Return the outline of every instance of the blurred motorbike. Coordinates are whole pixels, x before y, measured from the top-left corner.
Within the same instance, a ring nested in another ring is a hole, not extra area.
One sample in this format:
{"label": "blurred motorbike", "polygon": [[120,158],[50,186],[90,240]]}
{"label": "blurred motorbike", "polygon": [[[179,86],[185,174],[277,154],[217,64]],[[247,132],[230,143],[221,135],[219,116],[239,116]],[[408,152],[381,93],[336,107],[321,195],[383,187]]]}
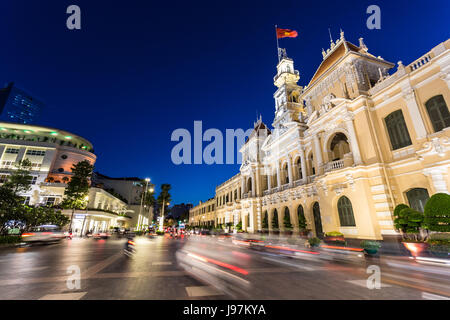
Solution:
{"label": "blurred motorbike", "polygon": [[124,254],[128,257],[133,257],[136,251],[134,239],[128,239],[126,243],[125,242]]}

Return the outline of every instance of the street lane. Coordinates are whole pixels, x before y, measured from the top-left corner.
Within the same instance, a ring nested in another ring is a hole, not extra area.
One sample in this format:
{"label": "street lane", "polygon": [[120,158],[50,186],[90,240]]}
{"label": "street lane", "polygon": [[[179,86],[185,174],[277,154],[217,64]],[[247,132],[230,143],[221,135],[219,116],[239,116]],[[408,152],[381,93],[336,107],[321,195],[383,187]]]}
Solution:
{"label": "street lane", "polygon": [[[239,245],[230,238],[221,239],[209,236],[192,236],[182,239],[170,239],[167,235],[148,239],[144,237],[136,238],[137,253],[131,259],[122,254],[125,239],[111,239],[105,240],[81,239],[65,240],[58,244],[0,250],[0,299],[53,299],[59,295],[64,299],[350,299],[440,299],[450,297],[450,268],[419,264],[405,257],[388,257],[337,261],[324,259],[325,255],[301,253],[287,256],[286,251],[272,250],[255,250],[248,246]],[[81,289],[69,290],[66,283],[68,277],[67,268],[74,265],[79,267],[81,272]],[[379,265],[381,272],[381,289],[367,289],[367,279],[371,274],[367,273],[367,266]]]}

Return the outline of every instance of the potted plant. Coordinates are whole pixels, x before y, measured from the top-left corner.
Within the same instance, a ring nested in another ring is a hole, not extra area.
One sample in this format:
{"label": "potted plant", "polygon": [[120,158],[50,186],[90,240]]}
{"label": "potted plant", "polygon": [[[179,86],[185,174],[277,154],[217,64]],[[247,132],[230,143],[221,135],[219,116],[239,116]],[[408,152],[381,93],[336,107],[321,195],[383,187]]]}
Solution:
{"label": "potted plant", "polygon": [[287,235],[291,235],[292,233],[292,225],[290,221],[290,217],[289,214],[285,214],[283,220],[283,224],[285,229],[284,233]]}
{"label": "potted plant", "polygon": [[360,247],[363,248],[365,253],[369,255],[375,255],[378,251],[382,244],[377,241],[371,240],[362,240],[360,243]]}
{"label": "potted plant", "polygon": [[279,233],[279,229],[278,229],[279,227],[278,218],[277,214],[274,214],[272,220],[272,232],[275,233]]}
{"label": "potted plant", "polygon": [[311,248],[315,248],[319,246],[321,241],[320,239],[316,237],[311,237],[313,238],[309,238],[307,242]]}
{"label": "potted plant", "polygon": [[403,244],[411,253],[415,257],[420,255],[427,247],[427,243],[424,242],[425,239],[420,232],[423,225],[424,218],[424,214],[411,208],[404,204],[399,204],[394,210],[394,224],[396,228],[402,232]]}
{"label": "potted plant", "polygon": [[328,244],[346,245],[346,240],[345,242],[344,234],[340,232],[336,231],[331,231],[333,232],[329,232],[325,233],[324,242]]}

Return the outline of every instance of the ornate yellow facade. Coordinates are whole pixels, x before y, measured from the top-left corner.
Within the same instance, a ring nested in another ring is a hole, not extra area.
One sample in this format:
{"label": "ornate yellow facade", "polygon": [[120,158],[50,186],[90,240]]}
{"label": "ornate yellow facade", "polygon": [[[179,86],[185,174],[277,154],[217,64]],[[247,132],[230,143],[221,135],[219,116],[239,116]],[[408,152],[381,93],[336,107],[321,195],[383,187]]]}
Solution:
{"label": "ornate yellow facade", "polygon": [[[216,188],[214,224],[242,221],[243,229],[249,232],[264,230],[263,220],[268,221],[267,228],[272,231],[273,216],[277,217],[280,231],[284,230],[284,215],[288,215],[295,232],[299,232],[298,215],[306,217],[308,229],[320,237],[324,232],[339,231],[349,238],[372,239],[380,240],[398,234],[393,226],[392,213],[396,204],[405,203],[421,211],[428,197],[437,192],[450,193],[450,116],[448,107],[450,103],[450,40],[441,43],[412,63],[405,65],[400,61],[396,64],[370,54],[361,37],[358,46],[347,41],[341,31],[341,37],[322,53],[324,59],[306,88],[298,86],[300,75],[284,49],[280,49],[276,75],[273,80],[277,89],[274,95],[276,111],[271,131],[260,119],[255,125],[255,129],[241,150],[243,162],[240,173]],[[191,223],[201,224],[196,215],[191,217]]]}

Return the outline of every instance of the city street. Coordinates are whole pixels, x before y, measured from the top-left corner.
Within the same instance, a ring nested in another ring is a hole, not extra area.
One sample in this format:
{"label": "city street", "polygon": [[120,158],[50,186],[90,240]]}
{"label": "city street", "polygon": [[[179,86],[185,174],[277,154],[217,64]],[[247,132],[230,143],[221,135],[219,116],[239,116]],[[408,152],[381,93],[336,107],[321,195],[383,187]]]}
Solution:
{"label": "city street", "polygon": [[[68,299],[72,300],[113,299],[277,299],[429,299],[433,300],[450,299],[450,267],[418,263],[406,257],[361,258],[360,254],[346,256],[341,260],[331,260],[325,252],[318,253],[305,248],[293,250],[266,242],[255,251],[244,241],[236,241],[231,237],[221,237],[193,235],[187,238],[171,239],[166,235],[152,238],[136,237],[136,254],[131,259],[123,254],[125,239],[112,238],[105,240],[83,239],[64,240],[58,244],[0,249],[0,299]],[[381,273],[381,289],[368,289],[367,280],[372,273],[367,273],[368,266],[379,266]],[[81,288],[70,290],[66,284],[71,273],[68,268],[80,267],[81,275]]]}

